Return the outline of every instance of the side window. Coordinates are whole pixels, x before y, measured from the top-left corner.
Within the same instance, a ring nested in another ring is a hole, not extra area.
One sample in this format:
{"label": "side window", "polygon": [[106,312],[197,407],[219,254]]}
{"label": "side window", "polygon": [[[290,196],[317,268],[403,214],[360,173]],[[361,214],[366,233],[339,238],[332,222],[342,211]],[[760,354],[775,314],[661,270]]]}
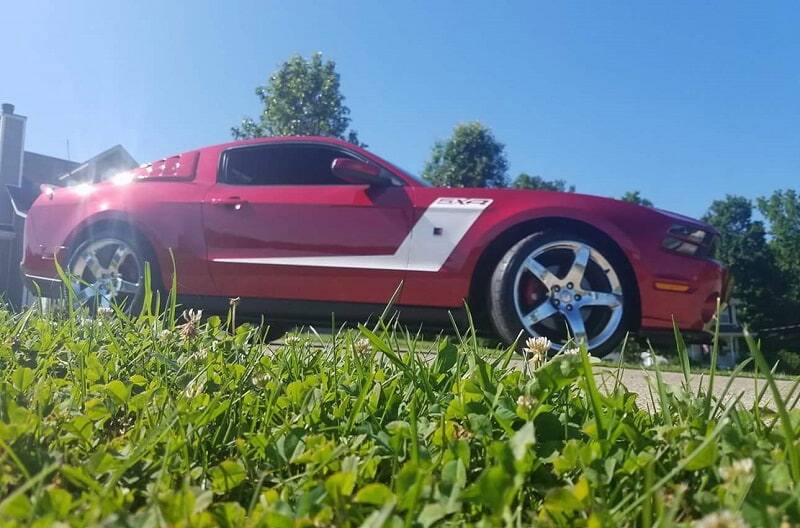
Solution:
{"label": "side window", "polygon": [[226,159],[220,181],[231,185],[348,185],[346,182],[334,176],[330,168],[333,160],[340,157],[353,158],[353,156],[334,148],[315,145],[291,144],[293,145],[274,145],[248,148],[234,149],[225,153]]}

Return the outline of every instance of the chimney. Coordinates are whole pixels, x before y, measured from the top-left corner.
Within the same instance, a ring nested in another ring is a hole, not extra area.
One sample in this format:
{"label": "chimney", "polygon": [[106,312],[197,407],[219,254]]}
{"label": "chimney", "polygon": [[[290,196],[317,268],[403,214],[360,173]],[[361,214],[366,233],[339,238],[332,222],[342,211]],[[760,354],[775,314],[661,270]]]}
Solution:
{"label": "chimney", "polygon": [[26,118],[14,113],[14,105],[6,103],[0,106],[0,161],[0,224],[12,225],[14,216],[13,209],[5,189],[6,185],[20,186],[22,182],[22,172]]}

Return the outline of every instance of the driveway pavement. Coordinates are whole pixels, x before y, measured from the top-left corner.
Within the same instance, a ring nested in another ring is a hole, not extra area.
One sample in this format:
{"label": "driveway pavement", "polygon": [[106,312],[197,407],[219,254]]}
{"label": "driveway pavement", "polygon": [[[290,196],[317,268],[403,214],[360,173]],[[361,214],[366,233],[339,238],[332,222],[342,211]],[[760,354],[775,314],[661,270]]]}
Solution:
{"label": "driveway pavement", "polygon": [[[764,378],[737,377],[731,380],[729,376],[717,374],[714,379],[713,394],[719,398],[725,391],[726,385],[731,383],[726,395],[726,401],[741,396],[741,403],[747,408],[751,408],[756,398],[756,394],[760,393],[766,389],[761,400],[761,407],[766,407],[774,409],[772,395]],[[652,396],[658,399],[655,387],[655,371],[631,368],[623,369],[621,381],[630,391],[637,393],[637,401],[640,405],[651,408],[653,406],[649,384],[653,384]],[[598,369],[598,386],[613,387],[615,369]],[[676,372],[662,372],[662,378],[666,384],[680,388],[683,382],[683,374]],[[776,384],[785,402],[789,396],[796,382],[788,380],[776,380]],[[691,390],[696,391],[701,381],[706,387],[709,381],[708,375],[692,374],[690,380]],[[796,390],[792,399],[793,406],[797,406],[795,399],[800,391]]]}
{"label": "driveway pavement", "polygon": [[[716,374],[714,378],[713,394],[718,398],[724,394],[727,402],[740,396],[740,402],[747,408],[751,408],[758,394],[764,393],[760,400],[760,406],[774,409],[772,393],[765,378],[739,376],[732,378],[722,372]],[[653,409],[658,403],[658,392],[656,386],[656,371],[652,369],[635,368],[629,367],[622,369],[621,383],[630,391],[636,393],[638,403],[641,407]],[[787,407],[797,407],[800,389],[792,390],[795,385],[795,380],[780,379],[775,381],[779,392]],[[614,385],[617,368],[612,366],[596,365],[595,370],[598,387],[602,390],[611,390]],[[661,371],[662,379],[667,385],[680,389],[683,383],[683,373],[671,371]],[[690,385],[694,393],[701,383],[707,388],[710,377],[706,374],[690,374]],[[522,368],[522,360],[511,360],[518,368]]]}

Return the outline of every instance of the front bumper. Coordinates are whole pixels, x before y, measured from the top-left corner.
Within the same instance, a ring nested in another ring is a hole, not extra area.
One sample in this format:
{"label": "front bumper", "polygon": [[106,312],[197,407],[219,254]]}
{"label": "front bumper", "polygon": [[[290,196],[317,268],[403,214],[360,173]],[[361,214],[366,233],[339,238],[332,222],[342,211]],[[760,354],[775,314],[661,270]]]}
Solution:
{"label": "front bumper", "polygon": [[[664,257],[661,262],[674,261],[676,265],[662,267],[660,273],[652,274],[640,283],[642,316],[641,329],[643,333],[666,331],[671,332],[675,323],[684,332],[706,333],[719,305],[723,308],[729,300],[733,282],[727,269],[718,262],[711,260]],[[685,285],[685,291],[664,291],[664,283]]]}
{"label": "front bumper", "polygon": [[[691,311],[684,310],[683,320],[674,315],[675,319],[670,322],[671,327],[667,328],[664,319],[651,320],[649,325],[643,325],[641,332],[654,346],[675,346],[675,340],[674,325],[677,324],[682,338],[686,344],[711,344],[714,338],[715,326],[714,314],[719,310],[723,311],[729,301],[733,286],[733,279],[727,269],[720,266],[720,283],[719,295],[709,294],[702,303],[702,296],[693,295],[689,294],[688,299],[698,303],[698,307]],[[697,318],[692,313],[699,314],[699,322]],[[686,306],[682,301],[678,306]]]}

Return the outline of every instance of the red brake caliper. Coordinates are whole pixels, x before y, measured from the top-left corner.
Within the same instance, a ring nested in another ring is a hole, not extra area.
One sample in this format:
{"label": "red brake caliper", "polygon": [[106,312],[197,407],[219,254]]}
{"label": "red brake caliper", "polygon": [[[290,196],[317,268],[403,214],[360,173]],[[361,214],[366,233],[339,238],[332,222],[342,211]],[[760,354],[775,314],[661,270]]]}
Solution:
{"label": "red brake caliper", "polygon": [[521,295],[522,305],[528,309],[532,309],[545,301],[548,297],[548,290],[542,283],[531,276],[528,276],[523,279],[521,286]]}

